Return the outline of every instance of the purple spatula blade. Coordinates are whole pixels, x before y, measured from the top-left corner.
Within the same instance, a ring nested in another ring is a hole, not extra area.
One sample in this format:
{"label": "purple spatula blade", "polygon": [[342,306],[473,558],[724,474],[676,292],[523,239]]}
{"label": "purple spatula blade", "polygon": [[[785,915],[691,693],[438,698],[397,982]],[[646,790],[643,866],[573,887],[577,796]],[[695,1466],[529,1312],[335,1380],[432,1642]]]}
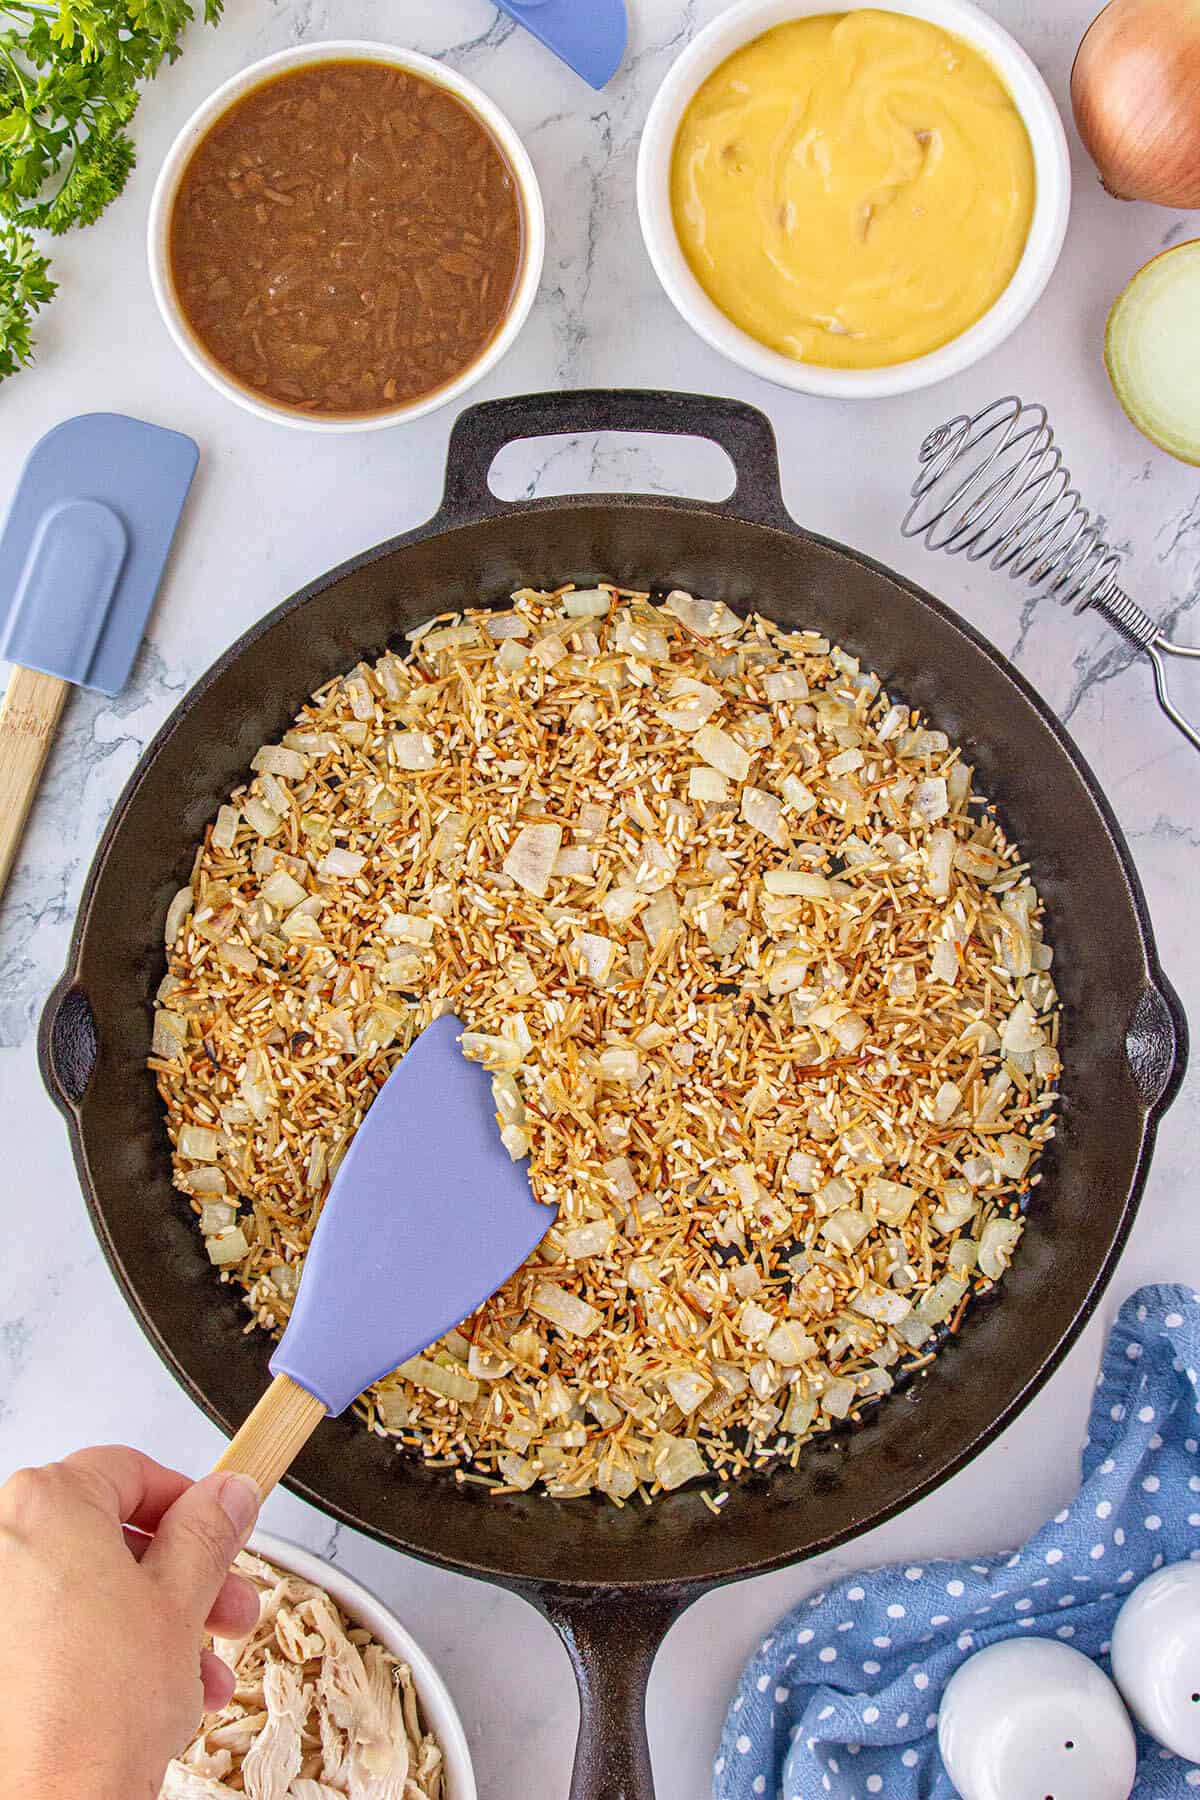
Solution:
{"label": "purple spatula blade", "polygon": [[292,1315],[270,1365],[273,1374],[287,1374],[337,1415],[373,1382],[460,1322],[497,1289],[537,1246],[557,1214],[532,1198],[526,1162],[513,1163],[501,1144],[487,1071],[463,1057],[458,1041],[463,1025],[449,1014],[427,1028],[387,1080],[350,1145],[314,1232]]}
{"label": "purple spatula blade", "polygon": [[602,89],[618,70],[625,54],[628,30],[625,0],[496,0],[503,11],[525,27],[596,89]]}

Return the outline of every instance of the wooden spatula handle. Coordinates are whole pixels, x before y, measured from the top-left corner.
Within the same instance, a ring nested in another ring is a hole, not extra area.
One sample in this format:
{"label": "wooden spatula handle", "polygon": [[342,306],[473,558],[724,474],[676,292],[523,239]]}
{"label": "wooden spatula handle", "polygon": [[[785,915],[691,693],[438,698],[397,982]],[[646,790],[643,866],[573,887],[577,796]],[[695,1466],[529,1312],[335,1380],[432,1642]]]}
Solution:
{"label": "wooden spatula handle", "polygon": [[4,889],[21,840],[23,829],[64,704],[69,684],[60,679],[14,664],[0,714],[0,895]]}
{"label": "wooden spatula handle", "polygon": [[262,1397],[215,1466],[214,1472],[235,1472],[250,1475],[257,1483],[264,1497],[273,1489],[326,1414],[325,1405],[284,1374],[279,1374]]}

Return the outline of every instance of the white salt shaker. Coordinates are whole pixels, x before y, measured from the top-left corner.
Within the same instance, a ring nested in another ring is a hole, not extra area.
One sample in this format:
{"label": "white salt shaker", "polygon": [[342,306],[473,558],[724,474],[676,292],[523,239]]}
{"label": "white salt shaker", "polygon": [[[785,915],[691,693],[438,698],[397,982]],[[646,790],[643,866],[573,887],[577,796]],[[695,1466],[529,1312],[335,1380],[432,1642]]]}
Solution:
{"label": "white salt shaker", "polygon": [[1116,1688],[1092,1661],[1061,1641],[1021,1636],[997,1643],[969,1657],[946,1684],[939,1712],[938,1743],[948,1775],[963,1800],[1129,1800],[1136,1774],[1136,1741],[1131,1723]]}
{"label": "white salt shaker", "polygon": [[1111,1659],[1115,1679],[1131,1711],[1154,1739],[1182,1758],[1200,1764],[1200,1563],[1186,1562],[1158,1570],[1132,1592],[1118,1616],[1113,1633]]}

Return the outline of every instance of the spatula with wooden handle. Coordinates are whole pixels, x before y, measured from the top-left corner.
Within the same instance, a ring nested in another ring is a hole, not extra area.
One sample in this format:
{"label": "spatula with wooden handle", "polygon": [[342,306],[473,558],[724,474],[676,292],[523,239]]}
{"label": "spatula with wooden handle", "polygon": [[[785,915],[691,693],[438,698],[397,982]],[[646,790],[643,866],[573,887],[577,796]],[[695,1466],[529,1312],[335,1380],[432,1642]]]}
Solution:
{"label": "spatula with wooden handle", "polygon": [[215,1467],[252,1475],[264,1495],[279,1481],[323,1417],[340,1413],[365,1389],[466,1318],[532,1253],[554,1221],[557,1212],[532,1198],[526,1163],[512,1163],[499,1138],[488,1072],[462,1055],[460,1021],[448,1014],[426,1028],[383,1085],[342,1162],[313,1235],[289,1324],[269,1366],[275,1379]]}
{"label": "spatula with wooden handle", "polygon": [[124,687],[139,647],[199,456],[195,442],[182,434],[117,414],[89,414],[63,422],[42,438],[28,458],[0,536],[0,658],[14,664],[0,715],[0,895],[6,884],[70,684],[114,695]]}

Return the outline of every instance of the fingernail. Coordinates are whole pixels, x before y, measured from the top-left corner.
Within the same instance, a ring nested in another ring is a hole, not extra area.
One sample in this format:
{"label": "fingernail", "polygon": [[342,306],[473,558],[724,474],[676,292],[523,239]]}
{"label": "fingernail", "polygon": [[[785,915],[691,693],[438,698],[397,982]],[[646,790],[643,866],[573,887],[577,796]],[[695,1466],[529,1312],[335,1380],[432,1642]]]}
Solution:
{"label": "fingernail", "polygon": [[247,1474],[235,1473],[227,1477],[217,1495],[219,1504],[241,1538],[247,1536],[256,1521],[263,1499],[256,1482]]}

